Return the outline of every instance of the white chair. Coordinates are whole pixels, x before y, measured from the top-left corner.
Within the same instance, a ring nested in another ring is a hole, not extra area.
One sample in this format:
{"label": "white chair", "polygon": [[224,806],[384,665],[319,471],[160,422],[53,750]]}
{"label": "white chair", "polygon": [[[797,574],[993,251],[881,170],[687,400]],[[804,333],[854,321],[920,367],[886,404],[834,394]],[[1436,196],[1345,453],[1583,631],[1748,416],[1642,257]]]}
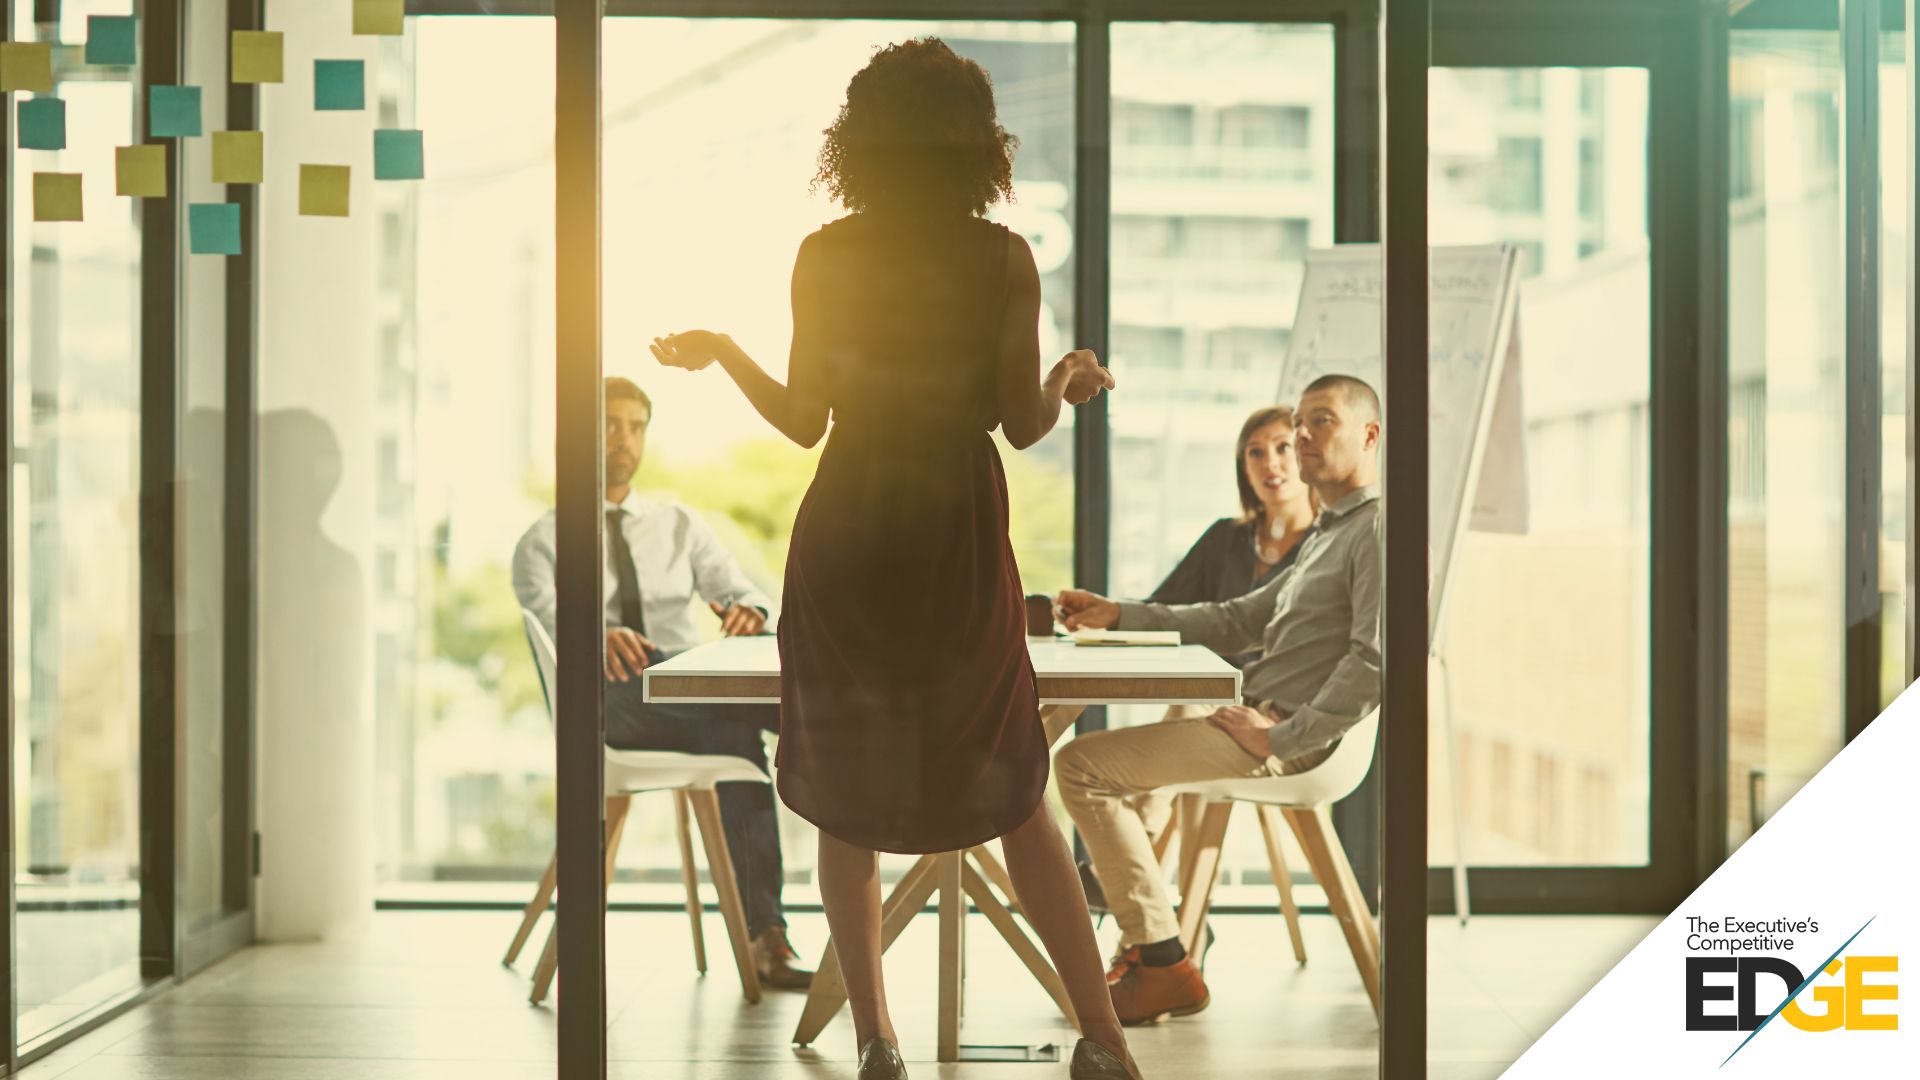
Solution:
{"label": "white chair", "polygon": [[[633,794],[663,790],[672,792],[693,950],[698,971],[706,973],[702,914],[688,822],[690,816],[697,822],[746,1001],[753,1003],[760,999],[759,982],[750,949],[744,911],[720,819],[714,784],[735,781],[769,783],[769,778],[753,763],[739,756],[605,749],[604,789],[606,793],[605,878],[610,886],[623,829]],[[552,903],[557,875],[557,852],[542,876],[503,961],[513,965],[538,920]],[[536,616],[523,610],[523,620],[552,720],[552,688],[555,682],[555,652],[550,638]],[[557,933],[551,930],[535,972],[531,1001],[538,1004],[547,996],[557,965]]]}
{"label": "white chair", "polygon": [[1348,731],[1324,763],[1294,775],[1229,779],[1174,786],[1167,790],[1204,799],[1205,810],[1193,834],[1192,852],[1183,851],[1179,919],[1182,943],[1190,953],[1205,948],[1200,941],[1233,803],[1255,803],[1297,961],[1306,960],[1289,873],[1280,849],[1277,819],[1283,816],[1298,840],[1314,876],[1326,892],[1329,908],[1340,924],[1377,1014],[1381,1005],[1378,981],[1380,946],[1378,928],[1331,821],[1329,806],[1357,788],[1372,765],[1380,715],[1377,709]]}

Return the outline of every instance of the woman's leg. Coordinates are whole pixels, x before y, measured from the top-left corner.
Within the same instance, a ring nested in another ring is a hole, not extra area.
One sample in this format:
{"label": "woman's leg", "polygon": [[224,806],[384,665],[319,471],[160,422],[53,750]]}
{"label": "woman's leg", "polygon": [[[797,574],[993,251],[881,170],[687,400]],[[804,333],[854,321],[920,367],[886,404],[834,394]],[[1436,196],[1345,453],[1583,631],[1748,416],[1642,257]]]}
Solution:
{"label": "woman's leg", "polygon": [[847,990],[856,1033],[856,1051],[877,1035],[898,1046],[898,1041],[886,1006],[880,949],[881,899],[875,852],[840,841],[822,830],[819,834],[817,880],[839,964]]}
{"label": "woman's leg", "polygon": [[1007,865],[1024,915],[1039,935],[1065,987],[1085,1037],[1103,1045],[1134,1065],[1104,977],[1105,962],[1098,949],[1073,857],[1044,800],[1028,820],[1001,838]]}

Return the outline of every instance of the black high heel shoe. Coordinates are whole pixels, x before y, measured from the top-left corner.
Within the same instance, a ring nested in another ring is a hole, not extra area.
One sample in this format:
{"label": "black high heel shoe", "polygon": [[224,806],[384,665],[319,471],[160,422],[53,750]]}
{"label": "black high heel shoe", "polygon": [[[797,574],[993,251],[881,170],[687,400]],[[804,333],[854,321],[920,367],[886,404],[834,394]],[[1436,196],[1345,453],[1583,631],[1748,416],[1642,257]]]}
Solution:
{"label": "black high heel shoe", "polygon": [[908,1072],[897,1048],[883,1037],[876,1036],[868,1041],[861,1050],[858,1072],[858,1080],[907,1080]]}
{"label": "black high heel shoe", "polygon": [[1071,1059],[1069,1071],[1069,1080],[1133,1080],[1133,1076],[1122,1059],[1104,1046],[1088,1039],[1083,1038],[1078,1041]]}

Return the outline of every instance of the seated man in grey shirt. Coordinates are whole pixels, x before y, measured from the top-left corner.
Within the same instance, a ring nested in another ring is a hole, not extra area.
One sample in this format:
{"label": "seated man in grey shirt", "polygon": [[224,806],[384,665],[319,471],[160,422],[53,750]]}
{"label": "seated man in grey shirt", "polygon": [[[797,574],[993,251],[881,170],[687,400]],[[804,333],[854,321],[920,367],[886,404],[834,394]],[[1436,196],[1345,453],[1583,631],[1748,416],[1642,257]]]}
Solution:
{"label": "seated man in grey shirt", "polygon": [[[616,748],[741,756],[768,770],[761,730],[778,731],[779,712],[775,705],[650,703],[644,700],[642,674],[646,667],[701,642],[691,610],[697,595],[720,620],[723,635],[760,634],[772,606],[696,512],[677,503],[638,495],[630,486],[643,456],[653,405],[631,381],[615,377],[604,382],[606,563],[602,577],[605,601],[604,710],[607,745]],[[784,874],[772,787],[764,783],[731,782],[716,785],[724,833],[740,885],[753,956],[761,980],[779,989],[803,989],[811,983],[787,939],[781,893]],[[557,613],[555,515],[550,510],[527,530],[513,554],[513,586],[521,604],[553,635]]]}
{"label": "seated man in grey shirt", "polygon": [[1315,490],[1323,509],[1292,564],[1251,594],[1225,602],[1182,605],[1118,602],[1081,591],[1062,592],[1056,603],[1068,628],[1171,629],[1228,657],[1258,649],[1244,670],[1245,705],[1224,707],[1207,716],[1089,734],[1071,741],[1056,754],[1055,771],[1066,807],[1079,827],[1107,902],[1123,932],[1122,951],[1108,977],[1116,1012],[1125,1024],[1199,1012],[1209,1001],[1204,979],[1180,941],[1174,909],[1134,797],[1169,784],[1301,772],[1323,762],[1343,734],[1375,708],[1380,698],[1378,476],[1382,426],[1378,396],[1365,382],[1345,376],[1325,376],[1309,385],[1298,406],[1295,446],[1300,476]]}

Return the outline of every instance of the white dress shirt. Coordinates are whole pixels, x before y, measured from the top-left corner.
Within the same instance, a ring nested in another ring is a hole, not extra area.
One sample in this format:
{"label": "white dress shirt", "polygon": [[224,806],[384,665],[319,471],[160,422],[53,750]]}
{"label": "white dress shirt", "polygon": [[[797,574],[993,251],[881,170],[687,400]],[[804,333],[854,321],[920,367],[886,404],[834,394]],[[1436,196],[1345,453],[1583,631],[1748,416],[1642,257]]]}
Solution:
{"label": "white dress shirt", "polygon": [[[726,607],[738,603],[771,614],[771,601],[754,586],[735,559],[696,512],[679,504],[630,493],[620,503],[605,502],[604,511],[621,510],[621,528],[632,554],[639,585],[646,637],[669,655],[693,647],[703,640],[691,609],[694,597]],[[517,545],[512,562],[513,586],[522,606],[533,613],[556,640],[556,512],[548,510],[527,531]],[[606,626],[620,625],[618,582],[611,544],[602,543],[606,559],[602,580]]]}

